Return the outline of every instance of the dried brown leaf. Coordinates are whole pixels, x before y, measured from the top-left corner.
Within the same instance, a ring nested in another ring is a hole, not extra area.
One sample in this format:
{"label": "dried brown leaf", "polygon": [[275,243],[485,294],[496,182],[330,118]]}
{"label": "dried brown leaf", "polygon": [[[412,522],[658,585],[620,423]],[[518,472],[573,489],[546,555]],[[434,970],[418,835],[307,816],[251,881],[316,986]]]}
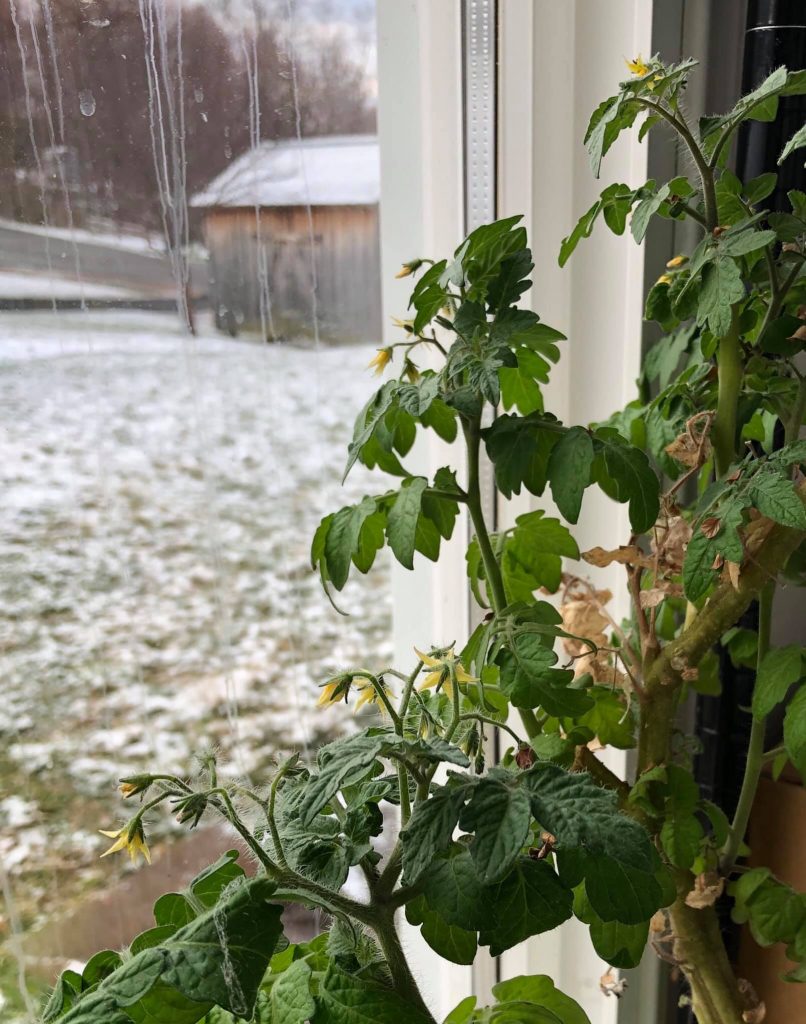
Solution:
{"label": "dried brown leaf", "polygon": [[627,978],[616,978],[612,970],[611,968],[600,977],[599,984],[600,989],[605,996],[613,995],[617,998],[621,997],[628,986]]}
{"label": "dried brown leaf", "polygon": [[697,875],[694,881],[694,888],[686,895],[685,904],[695,909],[702,909],[713,906],[724,890],[725,880],[715,872],[707,872]]}
{"label": "dried brown leaf", "polygon": [[582,558],[588,563],[597,567],[603,568],[615,562],[620,564],[637,565],[649,569],[653,564],[652,560],[635,545],[622,545],[610,551],[598,546],[582,553]]}

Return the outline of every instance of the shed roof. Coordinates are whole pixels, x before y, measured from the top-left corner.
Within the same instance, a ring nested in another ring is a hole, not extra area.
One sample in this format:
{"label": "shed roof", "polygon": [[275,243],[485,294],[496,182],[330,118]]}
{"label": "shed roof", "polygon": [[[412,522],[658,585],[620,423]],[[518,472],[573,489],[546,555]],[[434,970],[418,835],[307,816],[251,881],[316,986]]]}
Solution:
{"label": "shed roof", "polygon": [[324,205],[376,205],[380,198],[380,162],[377,136],[368,135],[328,136],[267,142],[244,153],[190,200],[193,207],[228,207]]}

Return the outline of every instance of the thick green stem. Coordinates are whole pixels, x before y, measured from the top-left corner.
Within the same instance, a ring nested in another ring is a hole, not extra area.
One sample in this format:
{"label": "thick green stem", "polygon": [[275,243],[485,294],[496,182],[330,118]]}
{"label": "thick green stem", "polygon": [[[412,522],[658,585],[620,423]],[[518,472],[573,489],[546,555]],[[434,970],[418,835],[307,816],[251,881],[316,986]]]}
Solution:
{"label": "thick green stem", "polygon": [[[764,747],[766,718],[757,718],[754,714],[751,728],[745,770],[740,794],[728,839],[723,849],[720,861],[720,869],[724,875],[729,875],[732,871],[747,829],[765,758]],[[769,651],[772,614],[775,586],[774,582],[769,582],[762,590],[759,597],[758,670],[765,655]]]}
{"label": "thick green stem", "polygon": [[744,1009],[735,977],[727,955],[714,908],[694,909],[685,904],[685,895],[691,887],[690,875],[670,911],[672,926],[675,938],[674,955],[691,987],[692,1007],[698,1024],[742,1024]]}
{"label": "thick green stem", "polygon": [[675,687],[660,683],[647,688],[641,704],[637,767],[639,774],[656,765],[665,763],[668,759],[671,736],[674,724],[678,693]]}
{"label": "thick green stem", "polygon": [[[478,419],[464,424],[468,461],[468,473],[467,502],[480,551],[487,581],[489,594],[495,613],[500,614],[507,605],[507,598],[500,567],[493,550],[482,507],[479,481],[480,425]],[[541,727],[533,711],[529,709],[519,709],[520,719],[530,740],[541,732]]]}
{"label": "thick green stem", "polygon": [[478,419],[464,424],[468,463],[467,503],[482,558],[491,601],[495,612],[500,614],[507,605],[506,594],[500,569],[493,550],[482,507],[480,488],[480,424]]}
{"label": "thick green stem", "polygon": [[720,340],[717,354],[718,376],[718,393],[717,408],[712,431],[712,439],[715,455],[717,473],[720,478],[725,476],[736,456],[737,411],[743,375],[743,363],[741,346],[738,334],[738,314],[734,311],[729,332]]}
{"label": "thick green stem", "polygon": [[395,925],[394,910],[391,908],[373,923],[372,927],[375,932],[389,968],[395,990],[409,1005],[413,1010],[417,1010],[425,1020],[436,1024],[435,1020],[424,1001],[410,969]]}

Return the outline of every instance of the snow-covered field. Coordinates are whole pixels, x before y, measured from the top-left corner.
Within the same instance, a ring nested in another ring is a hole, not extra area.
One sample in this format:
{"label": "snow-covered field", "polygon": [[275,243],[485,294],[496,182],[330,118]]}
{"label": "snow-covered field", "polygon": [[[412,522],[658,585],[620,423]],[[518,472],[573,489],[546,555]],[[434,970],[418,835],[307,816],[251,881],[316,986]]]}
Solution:
{"label": "snow-covered field", "polygon": [[0,298],[7,299],[37,298],[58,299],[121,299],[137,297],[136,293],[126,289],[108,285],[55,276],[47,277],[38,272],[24,273],[0,271]]}
{"label": "snow-covered field", "polygon": [[258,776],[275,751],[315,744],[342,716],[314,711],[317,684],[344,664],[385,664],[391,650],[388,566],[383,558],[370,577],[349,586],[341,604],[354,614],[344,619],[331,608],[307,562],[311,536],[321,516],[380,485],[358,466],[342,490],[340,478],[353,419],[374,385],[365,367],[372,352],[365,348],[274,346],[224,339],[207,327],[196,340],[183,336],[176,318],[162,313],[102,312],[0,314],[0,679],[0,858],[11,875],[18,907],[28,927],[75,894],[110,877],[109,861],[96,862],[103,842],[94,829],[113,826],[123,809],[114,792],[117,777],[148,765],[188,772],[197,749],[218,745],[230,771]]}

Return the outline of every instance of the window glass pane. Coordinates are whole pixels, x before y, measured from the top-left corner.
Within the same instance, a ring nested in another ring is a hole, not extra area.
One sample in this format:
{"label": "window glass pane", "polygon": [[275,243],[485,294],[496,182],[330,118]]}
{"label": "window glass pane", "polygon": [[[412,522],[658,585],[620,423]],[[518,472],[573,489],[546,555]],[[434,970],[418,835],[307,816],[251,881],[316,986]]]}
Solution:
{"label": "window glass pane", "polygon": [[349,664],[383,665],[391,653],[389,570],[382,553],[371,575],[336,596],[348,619],[331,607],[309,562],[310,541],[321,516],[360,498],[372,484],[360,465],[340,484],[353,418],[374,388],[367,367],[380,337],[374,1],[368,0],[11,0],[0,7],[0,438],[0,654],[4,698],[0,707],[0,939],[13,937],[0,951],[0,1018],[22,1021],[64,964],[122,944],[151,923],[151,904],[234,843],[205,817],[191,836],[162,810],[148,817],[155,866],[134,873],[120,857],[98,860],[108,843],[96,830],[120,828],[128,809],[114,792],[118,777],[149,767],[191,775],[201,752],[216,750],[222,775],[259,784],[277,753],[311,749],[345,722],[343,711],[314,711],[318,684]]}

